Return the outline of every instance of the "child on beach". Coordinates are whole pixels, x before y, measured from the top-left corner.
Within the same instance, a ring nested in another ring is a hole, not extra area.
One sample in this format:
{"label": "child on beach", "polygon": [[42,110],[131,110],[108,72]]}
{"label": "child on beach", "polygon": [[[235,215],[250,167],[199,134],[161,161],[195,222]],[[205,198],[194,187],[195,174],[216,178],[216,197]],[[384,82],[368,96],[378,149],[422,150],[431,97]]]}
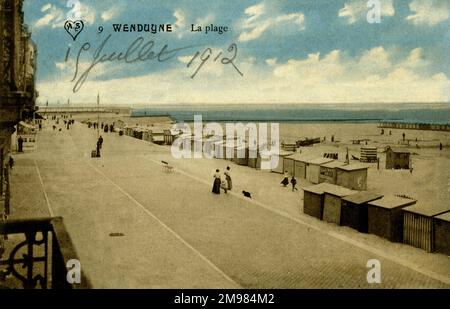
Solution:
{"label": "child on beach", "polygon": [[289,179],[288,177],[289,175],[287,171],[285,171],[283,181],[282,179],[281,183],[285,188],[289,183]]}
{"label": "child on beach", "polygon": [[294,191],[298,190],[296,187],[297,181],[295,177],[294,176],[290,179],[292,180],[290,181],[292,185],[292,191]]}

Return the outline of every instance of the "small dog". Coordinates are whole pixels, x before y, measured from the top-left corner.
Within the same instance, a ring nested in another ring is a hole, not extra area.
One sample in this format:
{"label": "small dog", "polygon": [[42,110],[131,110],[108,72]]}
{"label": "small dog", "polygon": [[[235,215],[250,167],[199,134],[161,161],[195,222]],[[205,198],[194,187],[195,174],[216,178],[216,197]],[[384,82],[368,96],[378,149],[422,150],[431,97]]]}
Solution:
{"label": "small dog", "polygon": [[243,195],[246,197],[251,199],[252,197],[251,198],[251,193],[246,191],[242,191]]}

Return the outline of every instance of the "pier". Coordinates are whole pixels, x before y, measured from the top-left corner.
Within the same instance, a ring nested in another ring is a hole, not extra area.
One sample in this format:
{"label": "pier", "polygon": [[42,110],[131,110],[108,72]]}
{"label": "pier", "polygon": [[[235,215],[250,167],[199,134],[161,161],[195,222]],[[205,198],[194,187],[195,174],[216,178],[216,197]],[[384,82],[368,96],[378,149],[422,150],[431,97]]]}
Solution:
{"label": "pier", "polygon": [[443,131],[450,131],[450,124],[439,124],[423,123],[419,123],[397,122],[380,122],[378,126],[380,128],[404,129],[419,130]]}

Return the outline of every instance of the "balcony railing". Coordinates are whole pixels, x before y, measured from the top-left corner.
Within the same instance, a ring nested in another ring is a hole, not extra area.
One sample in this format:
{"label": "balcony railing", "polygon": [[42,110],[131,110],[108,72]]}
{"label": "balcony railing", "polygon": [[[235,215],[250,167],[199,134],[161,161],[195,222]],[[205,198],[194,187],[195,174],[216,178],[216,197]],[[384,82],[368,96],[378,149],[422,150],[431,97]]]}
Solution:
{"label": "balcony railing", "polygon": [[89,282],[82,272],[80,283],[69,283],[67,276],[68,271],[67,262],[74,259],[78,260],[77,256],[68,233],[65,228],[61,217],[52,218],[25,220],[12,220],[5,223],[0,223],[0,237],[6,237],[7,239],[4,243],[4,250],[0,264],[0,288],[49,289],[83,289],[91,287]]}

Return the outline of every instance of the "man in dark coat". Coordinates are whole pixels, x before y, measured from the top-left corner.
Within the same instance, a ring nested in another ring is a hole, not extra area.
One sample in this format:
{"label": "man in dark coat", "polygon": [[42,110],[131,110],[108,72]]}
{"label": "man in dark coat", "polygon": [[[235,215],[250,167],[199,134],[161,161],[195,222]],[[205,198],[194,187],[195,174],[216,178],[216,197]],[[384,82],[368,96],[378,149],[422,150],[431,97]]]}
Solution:
{"label": "man in dark coat", "polygon": [[23,152],[23,142],[24,142],[22,137],[20,136],[19,135],[18,142],[18,152]]}

